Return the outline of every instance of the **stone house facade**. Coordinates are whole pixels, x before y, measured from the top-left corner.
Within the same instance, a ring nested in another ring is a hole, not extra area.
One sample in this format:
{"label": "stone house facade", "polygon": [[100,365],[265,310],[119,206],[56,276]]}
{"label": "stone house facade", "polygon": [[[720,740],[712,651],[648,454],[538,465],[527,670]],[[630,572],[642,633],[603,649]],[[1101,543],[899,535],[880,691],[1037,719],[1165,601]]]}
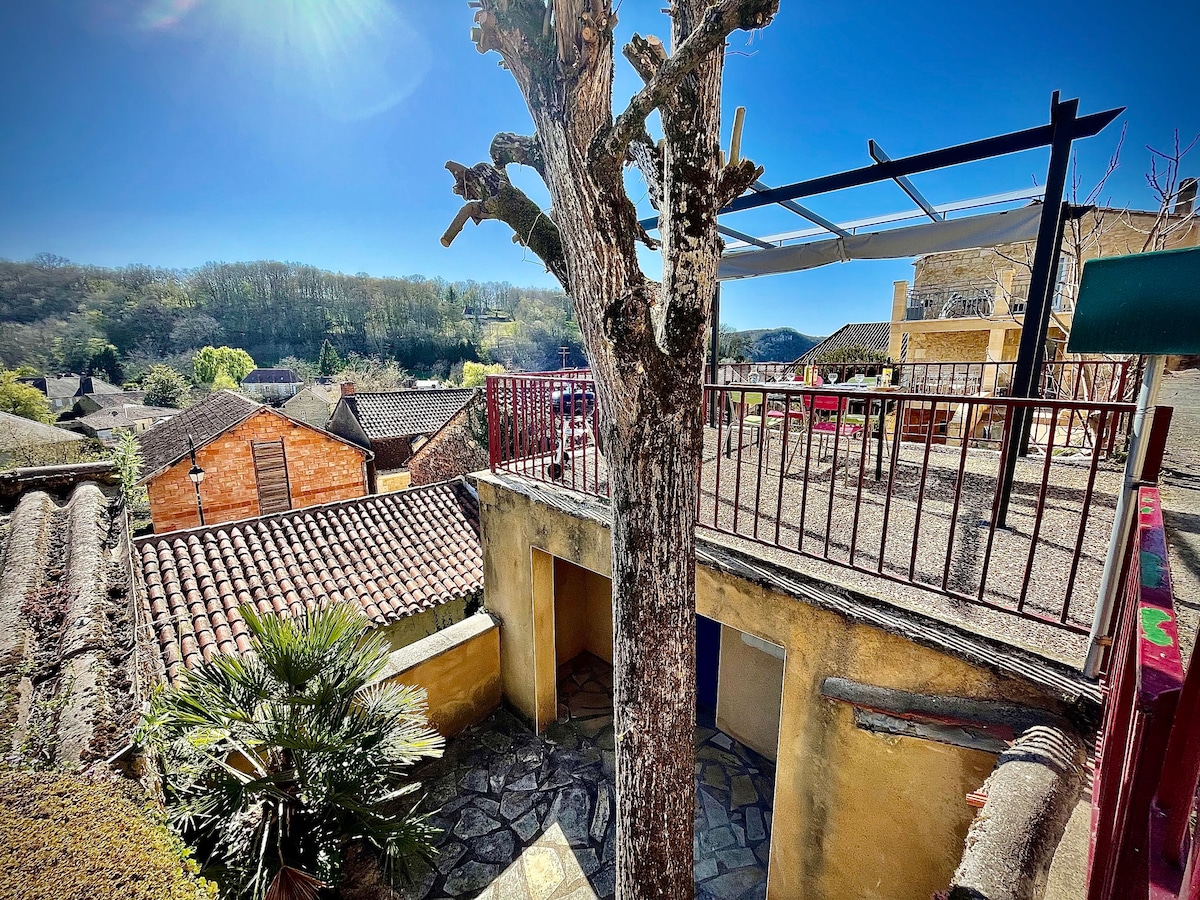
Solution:
{"label": "stone house facade", "polygon": [[479,441],[479,432],[487,429],[486,400],[482,393],[474,397],[457,413],[423,443],[410,458],[408,466],[412,485],[417,486],[450,480],[488,467],[490,462],[487,446]]}
{"label": "stone house facade", "polygon": [[281,409],[290,416],[314,427],[325,429],[333,410],[340,396],[339,384],[313,384],[305,387],[283,403]]}
{"label": "stone house facade", "polygon": [[199,405],[211,407],[198,413],[195,406],[140,435],[146,473],[142,479],[148,490],[152,520],[156,533],[200,525],[196,488],[188,474],[192,464],[188,444],[189,436],[195,447],[197,464],[205,473],[198,492],[207,525],[366,496],[368,451],[276,411],[222,390]]}
{"label": "stone house facade", "polygon": [[[1034,243],[1024,242],[993,247],[932,254],[916,259],[913,282],[895,281],[888,352],[893,360],[908,362],[1008,362],[1016,360],[1028,291]],[[1100,209],[1083,214],[1074,239],[1069,232],[1065,240],[1048,337],[1062,358],[1074,312],[1074,294],[1082,263],[1093,258],[1142,252],[1157,216],[1149,212]],[[1169,235],[1168,248],[1194,246],[1200,243],[1200,223],[1193,219]]]}

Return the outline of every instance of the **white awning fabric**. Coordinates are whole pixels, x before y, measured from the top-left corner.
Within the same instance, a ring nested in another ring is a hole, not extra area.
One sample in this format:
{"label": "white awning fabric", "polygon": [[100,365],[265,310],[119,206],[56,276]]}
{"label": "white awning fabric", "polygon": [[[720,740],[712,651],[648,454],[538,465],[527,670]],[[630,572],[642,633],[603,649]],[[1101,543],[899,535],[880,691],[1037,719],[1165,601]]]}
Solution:
{"label": "white awning fabric", "polygon": [[721,281],[800,271],[842,261],[857,259],[906,258],[947,251],[993,247],[1007,243],[1035,240],[1044,204],[1037,203],[1018,209],[856,235],[775,248],[743,251],[726,255],[721,259],[718,276]]}

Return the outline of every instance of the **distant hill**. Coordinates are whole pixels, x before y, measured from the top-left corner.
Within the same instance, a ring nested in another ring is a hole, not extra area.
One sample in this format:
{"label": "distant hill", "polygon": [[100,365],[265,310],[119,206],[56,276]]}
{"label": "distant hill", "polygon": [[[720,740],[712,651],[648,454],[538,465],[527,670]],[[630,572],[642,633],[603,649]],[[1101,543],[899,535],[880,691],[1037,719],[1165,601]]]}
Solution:
{"label": "distant hill", "polygon": [[731,338],[736,342],[744,342],[749,361],[756,362],[783,361],[789,362],[798,358],[824,338],[803,334],[790,327],[782,327],[773,329],[756,329],[735,332],[725,336],[726,341]]}

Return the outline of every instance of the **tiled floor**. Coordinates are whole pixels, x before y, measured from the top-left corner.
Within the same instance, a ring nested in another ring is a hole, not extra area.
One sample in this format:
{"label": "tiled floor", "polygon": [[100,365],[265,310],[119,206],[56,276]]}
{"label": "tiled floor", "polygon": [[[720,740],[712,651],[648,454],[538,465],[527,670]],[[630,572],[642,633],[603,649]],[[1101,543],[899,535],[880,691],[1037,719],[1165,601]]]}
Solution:
{"label": "tiled floor", "polygon": [[[417,884],[400,894],[413,900],[454,897],[494,900],[589,900],[613,897],[615,848],[611,668],[587,653],[565,665],[559,673],[560,720],[539,737],[504,709],[449,744],[446,754],[420,773],[429,792],[428,808],[439,810],[434,823],[443,829],[436,865],[420,871]],[[708,900],[737,900],[765,897],[774,765],[702,721],[697,727],[696,896]]]}

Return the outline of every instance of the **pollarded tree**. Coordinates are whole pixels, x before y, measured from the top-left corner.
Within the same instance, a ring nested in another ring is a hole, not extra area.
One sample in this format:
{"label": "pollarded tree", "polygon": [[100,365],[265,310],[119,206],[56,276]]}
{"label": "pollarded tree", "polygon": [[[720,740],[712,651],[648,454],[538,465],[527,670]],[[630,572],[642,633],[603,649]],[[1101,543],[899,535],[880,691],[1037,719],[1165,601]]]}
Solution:
{"label": "pollarded tree", "polygon": [[[670,3],[671,54],[658,39],[633,35],[623,52],[645,84],[620,115],[612,114],[615,15],[611,0],[477,0],[473,37],[480,51],[497,50],[524,96],[536,135],[497,134],[490,148],[491,160],[471,167],[450,161],[456,191],[466,202],[442,239],[448,246],[468,220],[498,219],[512,227],[517,241],[539,256],[572,297],[596,383],[613,503],[614,684],[618,811],[617,885],[619,897],[692,897],[695,679],[695,513],[702,446],[702,369],[721,245],[716,226],[718,209],[748,188],[762,171],[749,161],[722,166],[719,149],[720,99],[726,37],[734,31],[765,27],[778,9],[778,0],[676,0]],[[662,284],[645,276],[638,263],[636,243],[659,246],[639,225],[636,210],[625,190],[624,166],[637,165],[661,216]],[[548,187],[553,210],[546,212],[511,182],[506,166],[516,163],[535,169]],[[657,110],[665,137],[657,144],[647,135],[646,120]]]}

